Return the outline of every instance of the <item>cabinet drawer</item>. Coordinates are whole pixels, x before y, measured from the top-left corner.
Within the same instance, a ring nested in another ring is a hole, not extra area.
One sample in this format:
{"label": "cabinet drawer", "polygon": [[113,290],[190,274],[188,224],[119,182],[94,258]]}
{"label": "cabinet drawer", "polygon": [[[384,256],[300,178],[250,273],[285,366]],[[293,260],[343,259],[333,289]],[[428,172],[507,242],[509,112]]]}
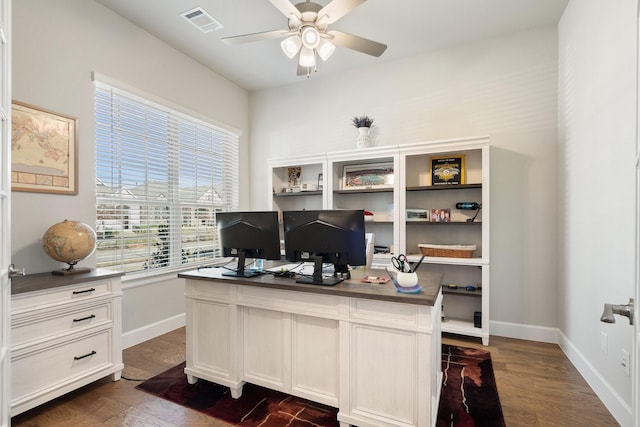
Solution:
{"label": "cabinet drawer", "polygon": [[12,405],[20,404],[22,400],[26,400],[56,388],[57,385],[65,384],[100,369],[106,368],[113,363],[110,353],[111,338],[112,331],[107,329],[88,336],[81,336],[71,340],[61,340],[53,345],[45,348],[39,346],[29,351],[21,351],[19,355],[12,351],[11,369]]}
{"label": "cabinet drawer", "polygon": [[12,346],[17,346],[33,340],[43,339],[61,334],[91,327],[113,321],[112,312],[112,306],[110,302],[96,305],[86,305],[79,307],[70,307],[63,310],[54,311],[50,310],[43,310],[25,313],[12,316],[11,337]]}
{"label": "cabinet drawer", "polygon": [[112,282],[108,280],[103,280],[55,288],[52,288],[20,294],[12,295],[12,311],[15,312],[27,308],[32,309],[41,306],[50,306],[67,302],[81,301],[99,297],[109,296],[113,294]]}

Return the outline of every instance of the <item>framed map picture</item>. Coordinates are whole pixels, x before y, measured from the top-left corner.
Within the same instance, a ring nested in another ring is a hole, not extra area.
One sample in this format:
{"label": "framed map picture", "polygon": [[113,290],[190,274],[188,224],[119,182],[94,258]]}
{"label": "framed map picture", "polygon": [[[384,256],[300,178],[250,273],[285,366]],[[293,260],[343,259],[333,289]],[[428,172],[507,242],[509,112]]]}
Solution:
{"label": "framed map picture", "polygon": [[12,101],[12,150],[11,183],[13,191],[39,192],[63,194],[77,194],[77,119],[20,102]]}
{"label": "framed map picture", "polygon": [[465,159],[464,155],[450,155],[452,156],[440,157],[431,157],[431,171],[432,185],[436,186],[441,185],[446,185],[465,184]]}

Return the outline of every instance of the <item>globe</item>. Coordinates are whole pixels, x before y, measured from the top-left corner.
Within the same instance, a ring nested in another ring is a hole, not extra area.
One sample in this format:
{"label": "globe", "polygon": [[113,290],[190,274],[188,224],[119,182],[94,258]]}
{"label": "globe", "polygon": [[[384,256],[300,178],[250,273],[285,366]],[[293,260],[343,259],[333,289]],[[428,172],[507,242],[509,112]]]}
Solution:
{"label": "globe", "polygon": [[88,225],[79,221],[69,220],[65,220],[54,225],[47,229],[43,236],[43,249],[52,259],[69,264],[69,268],[61,271],[68,273],[85,272],[90,269],[74,269],[76,264],[93,253],[96,247],[96,232]]}

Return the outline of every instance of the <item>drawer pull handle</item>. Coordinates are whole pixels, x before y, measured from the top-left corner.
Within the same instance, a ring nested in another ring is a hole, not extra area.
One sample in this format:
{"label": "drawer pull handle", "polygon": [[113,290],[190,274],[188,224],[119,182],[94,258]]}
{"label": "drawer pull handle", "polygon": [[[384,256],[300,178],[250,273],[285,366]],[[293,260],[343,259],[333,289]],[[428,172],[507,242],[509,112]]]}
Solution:
{"label": "drawer pull handle", "polygon": [[91,351],[91,352],[82,356],[76,356],[75,355],[74,360],[81,360],[81,359],[95,355],[98,352],[94,351]]}
{"label": "drawer pull handle", "polygon": [[92,315],[87,316],[82,318],[77,319],[73,319],[73,322],[80,322],[91,319],[95,318],[96,316],[92,314]]}
{"label": "drawer pull handle", "polygon": [[95,288],[92,288],[88,289],[80,291],[73,291],[73,293],[74,295],[86,293],[92,292],[96,290]]}

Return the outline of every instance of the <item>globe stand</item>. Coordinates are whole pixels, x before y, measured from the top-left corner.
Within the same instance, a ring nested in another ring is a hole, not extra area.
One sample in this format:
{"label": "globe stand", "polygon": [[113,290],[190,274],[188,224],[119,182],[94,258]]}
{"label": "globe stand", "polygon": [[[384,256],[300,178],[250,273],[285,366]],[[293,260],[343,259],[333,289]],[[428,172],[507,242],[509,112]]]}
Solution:
{"label": "globe stand", "polygon": [[75,265],[76,267],[77,262],[73,262],[75,263],[68,263],[69,267],[67,269],[55,270],[51,274],[58,275],[65,275],[63,276],[77,274],[88,273],[92,271],[92,269],[87,267],[76,268]]}

